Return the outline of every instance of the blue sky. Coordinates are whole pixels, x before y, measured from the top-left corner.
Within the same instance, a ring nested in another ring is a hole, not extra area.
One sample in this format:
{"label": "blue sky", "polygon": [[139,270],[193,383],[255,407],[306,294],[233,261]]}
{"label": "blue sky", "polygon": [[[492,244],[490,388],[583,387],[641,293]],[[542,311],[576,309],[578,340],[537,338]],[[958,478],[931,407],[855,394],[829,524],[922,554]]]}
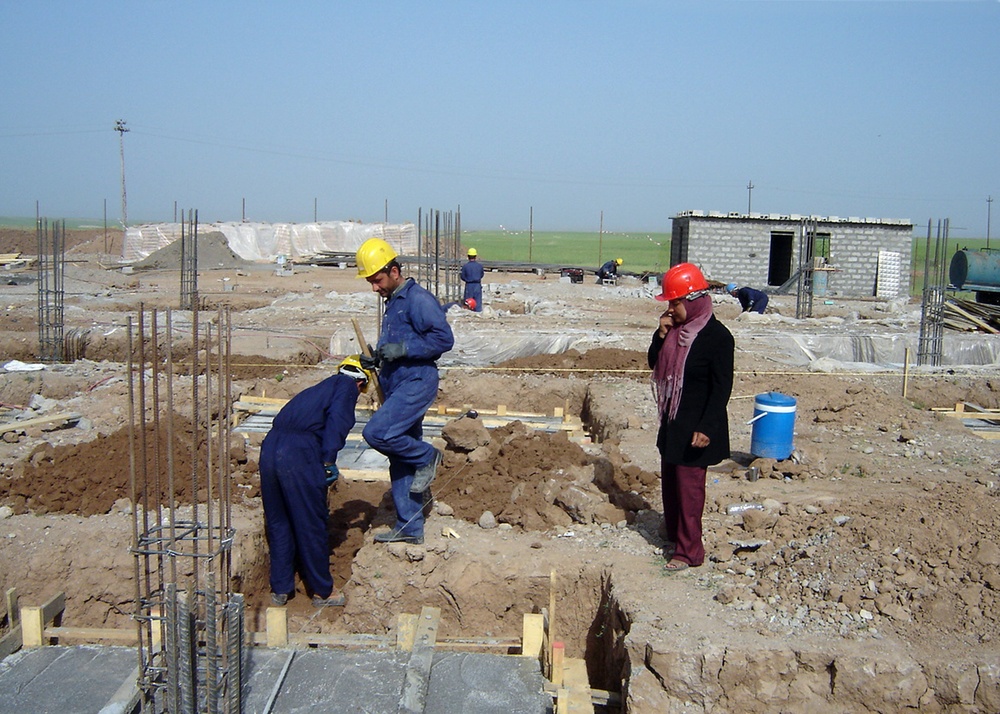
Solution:
{"label": "blue sky", "polygon": [[122,217],[118,119],[126,120],[125,161],[129,222],[171,220],[178,209],[197,208],[202,221],[241,219],[269,221],[336,220],[415,221],[418,209],[461,210],[464,229],[526,229],[533,208],[535,230],[598,230],[602,216],[605,231],[669,231],[671,215],[690,209],[787,213],[910,219],[924,232],[928,219],[950,218],[953,238],[986,236],[989,195],[992,236],[1000,234],[1000,1],[956,2],[579,0],[386,2],[68,2],[0,0],[0,216],[29,216],[76,217]]}

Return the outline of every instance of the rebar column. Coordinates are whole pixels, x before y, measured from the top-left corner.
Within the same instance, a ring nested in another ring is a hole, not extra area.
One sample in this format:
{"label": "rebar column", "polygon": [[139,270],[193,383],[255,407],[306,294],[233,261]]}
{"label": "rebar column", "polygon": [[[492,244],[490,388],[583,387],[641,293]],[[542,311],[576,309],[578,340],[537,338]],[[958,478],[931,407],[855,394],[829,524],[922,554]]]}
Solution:
{"label": "rebar column", "polygon": [[41,361],[53,363],[64,361],[64,277],[65,255],[65,221],[54,221],[50,229],[48,219],[40,218],[36,222],[37,250],[37,292],[39,345],[38,356]]}
{"label": "rebar column", "polygon": [[[232,495],[228,437],[231,430],[231,316],[227,308],[204,318],[195,301],[189,332],[191,344],[182,349],[188,368],[175,376],[173,316],[168,310],[165,326],[156,310],[147,314],[141,305],[136,328],[129,317],[130,481],[133,505],[133,548],[137,588],[135,618],[138,629],[140,674],[138,683],[144,712],[237,713],[241,712],[243,632],[243,599],[232,594]],[[192,407],[190,416],[181,416],[174,408],[173,382],[188,379],[191,383]]]}
{"label": "rebar column", "polygon": [[918,366],[940,366],[943,349],[943,312],[945,280],[945,254],[949,230],[949,219],[938,220],[936,238],[932,247],[932,220],[928,222],[924,272],[924,288],[922,292],[922,304],[920,328],[918,344]]}
{"label": "rebar column", "polygon": [[198,259],[198,211],[189,209],[187,220],[181,222],[181,273],[180,296],[180,308],[186,310],[192,310],[198,301],[198,286],[197,281]]}

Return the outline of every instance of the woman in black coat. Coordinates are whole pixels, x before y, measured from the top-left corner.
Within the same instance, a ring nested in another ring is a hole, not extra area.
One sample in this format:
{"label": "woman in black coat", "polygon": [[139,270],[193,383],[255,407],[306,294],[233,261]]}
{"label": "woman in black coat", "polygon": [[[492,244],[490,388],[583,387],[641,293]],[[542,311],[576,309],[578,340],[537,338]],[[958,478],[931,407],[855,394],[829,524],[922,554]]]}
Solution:
{"label": "woman in black coat", "polygon": [[707,468],[730,456],[727,407],[733,384],[734,362],[734,340],[727,328],[714,317],[707,282],[696,266],[683,262],[664,274],[662,294],[656,299],[669,302],[668,308],[660,317],[658,330],[653,335],[648,354],[661,422],[656,443],[661,455],[661,479],[667,539],[674,547],[666,567],[668,573],[703,564],[705,555],[702,534],[702,516],[705,501]]}

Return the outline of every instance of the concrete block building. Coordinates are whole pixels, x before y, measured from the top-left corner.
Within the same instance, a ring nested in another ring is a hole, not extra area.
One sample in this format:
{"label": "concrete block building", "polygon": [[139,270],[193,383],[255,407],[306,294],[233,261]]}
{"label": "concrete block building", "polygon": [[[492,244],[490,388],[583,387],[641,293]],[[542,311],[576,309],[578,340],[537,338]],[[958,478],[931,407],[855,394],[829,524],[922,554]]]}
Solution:
{"label": "concrete block building", "polygon": [[770,292],[795,291],[800,274],[810,282],[815,296],[876,297],[888,299],[909,295],[913,224],[903,219],[848,218],[749,213],[750,214],[693,211],[682,211],[672,218],[671,264],[691,262],[699,266],[710,281],[747,285]]}

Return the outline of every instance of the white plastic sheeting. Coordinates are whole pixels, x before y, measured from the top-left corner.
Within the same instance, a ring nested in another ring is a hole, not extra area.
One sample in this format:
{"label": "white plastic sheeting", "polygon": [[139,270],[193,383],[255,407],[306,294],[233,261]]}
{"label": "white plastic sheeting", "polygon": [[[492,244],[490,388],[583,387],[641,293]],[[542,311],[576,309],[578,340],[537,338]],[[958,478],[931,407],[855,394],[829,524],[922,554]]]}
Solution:
{"label": "white plastic sheeting", "polygon": [[[301,261],[322,253],[354,253],[365,240],[374,237],[384,238],[402,255],[415,254],[417,250],[417,228],[413,223],[395,224],[336,221],[298,224],[294,223],[256,223],[230,222],[198,224],[199,234],[217,231],[225,235],[230,248],[241,258],[256,262],[274,262],[280,254],[293,261]],[[179,239],[181,235],[181,223],[163,223],[128,227],[126,231],[121,260],[126,263],[136,262]]]}

